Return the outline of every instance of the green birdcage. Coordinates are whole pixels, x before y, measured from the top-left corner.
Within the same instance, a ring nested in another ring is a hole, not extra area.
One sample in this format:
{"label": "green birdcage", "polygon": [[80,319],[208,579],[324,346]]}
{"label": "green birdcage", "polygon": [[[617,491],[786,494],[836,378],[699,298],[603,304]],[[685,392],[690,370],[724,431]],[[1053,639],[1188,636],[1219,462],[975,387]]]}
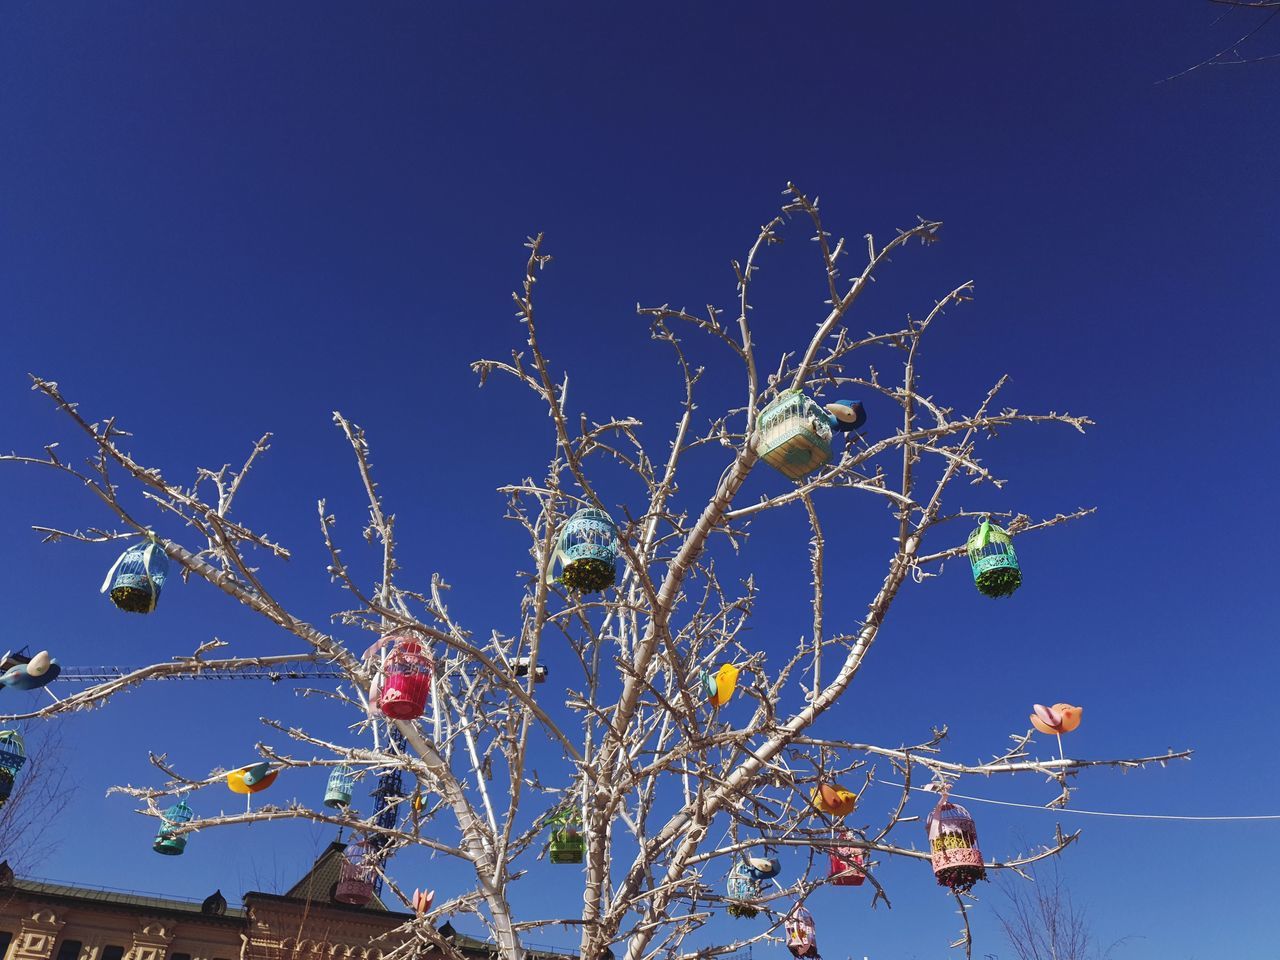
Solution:
{"label": "green birdcage", "polygon": [[163,811],[162,824],[157,833],[153,845],[153,850],[158,853],[171,856],[181,855],[184,851],[187,841],[187,834],[174,835],[177,827],[192,820],[194,816],[193,809],[183,800]]}
{"label": "green birdcage", "polygon": [[0,807],[7,801],[13,790],[19,772],[27,760],[27,756],[22,735],[16,730],[2,730],[0,734]]}
{"label": "green birdcage", "polygon": [[970,534],[966,546],[975,583],[979,592],[988,597],[997,598],[1010,596],[1018,589],[1022,580],[1019,564],[1010,535],[988,518]]}
{"label": "green birdcage", "polygon": [[354,775],[352,770],[347,764],[340,764],[334,768],[329,776],[323,801],[324,805],[331,808],[345,808],[350,806],[354,784]]}
{"label": "green birdcage", "polygon": [[553,822],[553,827],[550,839],[550,847],[549,860],[555,864],[580,864],[584,861],[585,841],[580,829],[580,822],[576,814],[562,813]]}
{"label": "green birdcage", "polygon": [[784,391],[760,413],[757,422],[757,452],[764,461],[790,478],[798,480],[829,462],[832,454],[832,430],[829,417],[817,403],[798,390]]}

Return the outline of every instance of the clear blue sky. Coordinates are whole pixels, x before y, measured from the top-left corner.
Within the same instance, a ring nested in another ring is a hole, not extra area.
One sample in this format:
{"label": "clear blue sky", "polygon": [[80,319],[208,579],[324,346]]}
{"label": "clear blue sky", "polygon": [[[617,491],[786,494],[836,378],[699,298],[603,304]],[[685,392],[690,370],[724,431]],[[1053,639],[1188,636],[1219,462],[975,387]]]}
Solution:
{"label": "clear blue sky", "polygon": [[[283,596],[319,622],[343,600],[324,578],[313,502],[327,496],[356,554],[360,490],[328,413],[336,407],[366,425],[414,576],[440,568],[455,585],[454,610],[478,631],[514,626],[512,572],[524,559],[493,488],[546,462],[545,425],[508,386],[477,391],[466,363],[519,344],[507,296],[522,270],[524,236],[543,230],[556,260],[542,285],[544,334],[556,362],[574,370],[573,404],[594,414],[637,414],[662,428],[674,418],[665,357],[650,344],[634,303],[728,304],[734,292],[728,260],[742,255],[789,179],[820,195],[833,230],[884,237],[919,214],[944,220],[943,243],[898,256],[854,327],[881,327],[971,278],[979,299],[951,316],[927,351],[925,377],[941,399],[969,405],[998,373],[1011,372],[1010,404],[1088,413],[1100,422],[1090,434],[1014,431],[989,456],[1012,483],[997,504],[1036,513],[1096,503],[1096,518],[1021,545],[1027,584],[1012,602],[982,602],[961,564],[903,598],[838,724],[858,739],[915,742],[948,721],[957,757],[986,756],[1024,724],[1031,701],[1075,700],[1087,708],[1072,751],[1099,757],[1195,746],[1195,760],[1168,770],[1089,776],[1075,799],[1082,808],[1197,814],[1280,812],[1267,706],[1275,701],[1274,426],[1280,71],[1275,62],[1156,82],[1220,48],[1235,28],[1205,2],[1054,4],[600,4],[8,4],[0,13],[0,401],[4,448],[35,450],[66,430],[25,381],[28,370],[56,378],[92,417],[114,412],[137,434],[134,450],[175,477],[239,458],[264,429],[278,437],[257,481],[242,494],[245,516],[297,548],[294,562],[269,574]],[[182,859],[153,856],[150,827],[109,784],[154,782],[145,751],[164,751],[196,773],[249,758],[263,714],[294,721],[308,711],[282,688],[211,684],[136,692],[63,726],[79,789],[57,831],[65,839],[46,876],[204,896],[290,881],[329,838],[326,830],[267,826],[197,836]],[[1085,837],[1062,867],[1104,941],[1129,935],[1121,960],[1262,955],[1275,947],[1264,866],[1280,855],[1280,826],[1084,822]],[[173,585],[153,618],[119,615],[96,592],[111,551],[74,544],[39,546],[31,522],[88,524],[106,519],[81,491],[30,471],[0,471],[0,543],[7,645],[49,646],[66,664],[143,663],[219,635],[244,652],[296,647],[201,585]],[[812,903],[827,957],[941,957],[958,918],[920,864],[891,862],[881,868],[895,909],[866,911],[866,891],[827,890]],[[823,295],[805,230],[767,260],[756,321],[763,350],[775,357],[813,329]],[[760,524],[753,564],[770,593],[755,629],[783,649],[806,627],[800,517]],[[878,583],[885,518],[878,506],[826,507],[846,564],[840,593],[852,618]],[[985,850],[996,857],[1052,832],[1052,815],[976,807]],[[450,868],[410,857],[396,871],[408,885],[451,886]],[[1032,802],[1049,796],[1039,785],[979,782],[965,792]],[[991,888],[974,918],[981,954],[1008,955],[990,919]],[[973,676],[963,689],[938,686],[939,660],[959,647]],[[526,904],[572,910],[570,893],[525,881]],[[315,795],[320,785],[297,777],[267,796]],[[736,388],[725,368],[710,380],[710,404]],[[342,717],[317,706],[320,731],[341,737]],[[893,798],[874,794],[868,820]]]}

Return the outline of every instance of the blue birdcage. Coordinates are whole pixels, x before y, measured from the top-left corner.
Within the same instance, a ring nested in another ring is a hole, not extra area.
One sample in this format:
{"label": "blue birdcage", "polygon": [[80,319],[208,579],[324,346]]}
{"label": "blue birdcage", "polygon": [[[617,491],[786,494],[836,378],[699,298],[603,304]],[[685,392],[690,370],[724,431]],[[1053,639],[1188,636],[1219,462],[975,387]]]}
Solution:
{"label": "blue birdcage", "polygon": [[760,413],[757,422],[757,452],[764,461],[790,478],[798,480],[821,467],[832,458],[832,430],[828,414],[814,401],[798,390],[784,391]]}
{"label": "blue birdcage", "polygon": [[616,582],[619,551],[617,528],[608,514],[600,509],[584,508],[574,513],[564,526],[558,541],[556,555],[561,564],[560,582],[570,590],[582,593],[595,593],[606,589]]}
{"label": "blue birdcage", "polygon": [[21,734],[15,730],[0,731],[0,807],[6,802],[12,793],[18,773],[28,759]]}
{"label": "blue birdcage", "polygon": [[1017,591],[1022,579],[1019,563],[1009,533],[986,518],[970,535],[966,543],[966,547],[976,587],[983,595],[994,598],[1006,597]]}
{"label": "blue birdcage", "polygon": [[727,882],[727,897],[731,901],[727,911],[731,916],[745,918],[755,917],[759,911],[756,902],[763,894],[764,882],[748,865],[745,861],[737,861],[731,870]]}
{"label": "blue birdcage", "polygon": [[326,807],[335,808],[345,808],[350,805],[354,786],[354,774],[350,767],[344,763],[335,767],[329,776],[323,802]]}
{"label": "blue birdcage", "polygon": [[170,561],[163,548],[153,539],[129,547],[117,560],[109,571],[103,584],[101,592],[108,592],[113,603],[122,610],[139,613],[149,613],[155,609],[169,571]]}
{"label": "blue birdcage", "polygon": [[182,855],[187,843],[187,834],[174,835],[177,827],[194,819],[194,812],[183,799],[162,813],[162,824],[156,835],[152,850],[158,853],[171,856]]}

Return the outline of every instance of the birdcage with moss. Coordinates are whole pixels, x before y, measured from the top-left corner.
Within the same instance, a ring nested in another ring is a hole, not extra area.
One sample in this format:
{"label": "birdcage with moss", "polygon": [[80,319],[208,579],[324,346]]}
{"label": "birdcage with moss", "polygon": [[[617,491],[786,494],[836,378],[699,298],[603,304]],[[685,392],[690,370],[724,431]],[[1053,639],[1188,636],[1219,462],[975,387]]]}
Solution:
{"label": "birdcage with moss", "polygon": [[600,592],[610,587],[616,582],[619,551],[617,528],[608,513],[594,508],[584,508],[575,512],[565,524],[557,543],[556,556],[562,566],[558,580],[569,590],[585,594]]}
{"label": "birdcage with moss", "polygon": [[759,912],[758,900],[763,894],[765,881],[756,874],[744,859],[735,863],[728,876],[727,885],[728,912],[731,916],[739,918],[754,918]]}
{"label": "birdcage with moss", "polygon": [[354,785],[354,775],[352,770],[347,764],[341,764],[333,768],[328,778],[323,802],[326,807],[338,809],[348,807],[351,802]]}
{"label": "birdcage with moss", "polygon": [[559,815],[553,820],[549,843],[549,859],[552,864],[580,864],[584,861],[585,841],[581,831],[581,821],[575,813],[567,812]]}
{"label": "birdcage with moss", "polygon": [[149,539],[144,542],[134,544],[122,553],[108,572],[100,592],[107,592],[112,602],[123,611],[147,614],[155,609],[168,574],[170,564],[168,556],[157,541]]}
{"label": "birdcage with moss", "polygon": [[163,855],[174,856],[183,854],[187,843],[187,834],[176,834],[177,828],[191,821],[194,817],[193,811],[184,799],[168,808],[161,814],[162,824],[157,833],[153,845],[153,850]]}
{"label": "birdcage with moss", "polygon": [[830,850],[828,877],[833,885],[844,886],[861,886],[866,878],[864,870],[866,859],[865,849],[852,845],[853,836],[843,830],[837,838],[841,843]]}
{"label": "birdcage with moss", "polygon": [[930,846],[932,866],[938,884],[959,892],[969,891],[977,881],[985,879],[986,873],[973,818],[964,807],[950,802],[945,794],[926,819],[926,828]]}
{"label": "birdcage with moss", "polygon": [[364,906],[373,898],[375,881],[377,875],[375,854],[364,841],[353,841],[344,850],[339,866],[339,878],[334,889],[333,897],[338,902],[356,906]]}
{"label": "birdcage with moss", "polygon": [[999,598],[1010,596],[1018,589],[1022,580],[1019,563],[1009,534],[987,518],[969,536],[966,547],[975,583],[979,592],[988,597]]}
{"label": "birdcage with moss", "polygon": [[829,418],[819,405],[800,391],[792,389],[784,391],[760,413],[757,422],[757,452],[764,461],[790,478],[798,480],[829,462],[832,454],[832,431]]}
{"label": "birdcage with moss", "polygon": [[21,734],[16,730],[0,730],[0,807],[8,800],[12,793],[19,773],[27,759],[26,749]]}

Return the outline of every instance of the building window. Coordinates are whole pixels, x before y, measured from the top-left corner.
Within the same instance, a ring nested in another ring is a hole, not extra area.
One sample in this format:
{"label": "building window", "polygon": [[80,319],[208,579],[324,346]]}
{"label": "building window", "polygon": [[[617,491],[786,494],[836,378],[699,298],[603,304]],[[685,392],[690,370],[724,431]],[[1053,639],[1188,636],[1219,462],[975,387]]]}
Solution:
{"label": "building window", "polygon": [[187,953],[171,953],[169,956],[169,960],[191,960],[191,954]]}
{"label": "building window", "polygon": [[77,940],[68,940],[63,940],[56,955],[56,960],[78,960],[82,947],[82,942]]}
{"label": "building window", "polygon": [[102,948],[100,955],[100,960],[122,960],[124,953],[124,947],[113,945],[109,945]]}
{"label": "building window", "polygon": [[0,931],[0,960],[2,960],[7,955],[8,949],[12,941],[12,933],[5,931]]}

